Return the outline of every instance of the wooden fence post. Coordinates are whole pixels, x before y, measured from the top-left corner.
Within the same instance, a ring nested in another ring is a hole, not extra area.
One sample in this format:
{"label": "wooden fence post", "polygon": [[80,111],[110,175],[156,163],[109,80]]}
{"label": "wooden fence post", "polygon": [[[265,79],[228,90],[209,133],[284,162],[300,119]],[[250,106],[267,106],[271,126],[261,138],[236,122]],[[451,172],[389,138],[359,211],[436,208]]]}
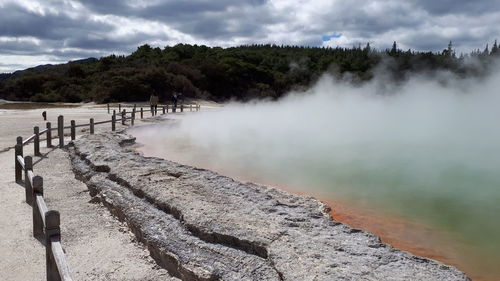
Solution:
{"label": "wooden fence post", "polygon": [[52,250],[52,245],[51,238],[56,238],[57,241],[60,241],[60,216],[59,211],[51,210],[46,213],[45,212],[46,232],[46,266],[47,280],[54,281],[60,281],[61,279],[54,256]]}
{"label": "wooden fence post", "polygon": [[33,191],[31,182],[28,175],[28,171],[33,170],[33,166],[32,157],[27,155],[24,159],[25,165],[24,173],[25,181],[25,191],[26,203],[30,205],[34,204],[33,203]]}
{"label": "wooden fence post", "polygon": [[34,136],[35,134],[34,141],[34,154],[35,156],[39,156],[40,154],[40,141],[39,132],[39,128],[40,127],[36,126],[34,128]]}
{"label": "wooden fence post", "polygon": [[107,112],[109,115],[110,111],[110,106],[108,102],[107,104]]}
{"label": "wooden fence post", "polygon": [[162,108],[162,113],[165,114],[166,113],[165,110],[166,110],[164,105]]}
{"label": "wooden fence post", "polygon": [[23,151],[22,136],[21,138],[20,136],[16,138],[15,153],[15,178],[16,182],[21,182],[22,180],[22,165],[18,162],[17,157],[18,156],[23,156]]}
{"label": "wooden fence post", "polygon": [[111,123],[112,127],[112,131],[115,131],[115,128],[116,124],[115,126],[116,120],[116,112],[117,111],[113,110],[112,121]]}
{"label": "wooden fence post", "polygon": [[94,134],[94,118],[90,118],[90,134]]}
{"label": "wooden fence post", "polygon": [[140,118],[143,119],[143,109],[141,106],[140,111]]}
{"label": "wooden fence post", "polygon": [[58,118],[58,128],[59,146],[61,148],[63,148],[64,144],[64,117],[61,115],[59,115]]}
{"label": "wooden fence post", "polygon": [[166,107],[166,112],[168,115],[169,108],[169,104],[167,104]]}
{"label": "wooden fence post", "polygon": [[46,125],[47,130],[46,135],[47,148],[48,148],[52,147],[52,143],[51,142],[52,138],[51,127],[51,122],[47,122]]}
{"label": "wooden fence post", "polygon": [[126,119],[126,110],[124,109],[121,114],[121,124],[124,125],[125,125]]}
{"label": "wooden fence post", "polygon": [[121,105],[119,102],[118,107],[118,112],[121,112]]}
{"label": "wooden fence post", "polygon": [[76,136],[76,125],[75,120],[71,120],[71,140],[75,140]]}
{"label": "wooden fence post", "polygon": [[182,103],[180,107],[180,112],[183,112],[184,108],[184,106]]}
{"label": "wooden fence post", "polygon": [[135,107],[132,111],[131,118],[131,125],[133,126],[135,122]]}
{"label": "wooden fence post", "polygon": [[44,230],[44,223],[42,217],[46,214],[41,214],[36,200],[37,196],[38,195],[39,195],[43,196],[44,192],[43,187],[43,178],[39,176],[35,176],[33,179],[32,194],[33,202],[32,206],[33,214],[32,213],[33,219],[33,236],[38,239],[39,239],[43,238]]}
{"label": "wooden fence post", "polygon": [[189,105],[190,108],[190,112],[192,112],[193,106],[192,104]]}

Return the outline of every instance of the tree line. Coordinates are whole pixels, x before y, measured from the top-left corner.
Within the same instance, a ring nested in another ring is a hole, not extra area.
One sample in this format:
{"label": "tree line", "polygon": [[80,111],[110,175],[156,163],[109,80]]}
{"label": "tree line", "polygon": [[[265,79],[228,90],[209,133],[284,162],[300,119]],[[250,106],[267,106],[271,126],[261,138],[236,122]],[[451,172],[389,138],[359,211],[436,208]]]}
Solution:
{"label": "tree line", "polygon": [[[46,65],[11,74],[0,74],[0,99],[46,102],[87,102],[94,101],[100,103],[123,101],[147,101],[151,93],[158,95],[162,101],[166,101],[175,93],[180,93],[186,98],[192,98],[218,101],[237,100],[244,101],[264,98],[277,99],[291,90],[299,90],[307,88],[326,72],[341,76],[347,76],[356,83],[362,83],[373,78],[375,69],[383,63],[385,71],[396,81],[401,81],[414,73],[444,70],[450,71],[460,77],[464,77],[484,75],[489,71],[493,58],[500,55],[499,47],[496,41],[490,49],[487,45],[484,50],[476,50],[468,54],[456,55],[451,41],[448,47],[439,52],[418,52],[410,50],[401,50],[395,41],[391,49],[379,50],[373,48],[369,45],[350,48],[339,48],[267,45],[249,45],[227,48],[182,44],[160,48],[153,48],[148,45],[142,45],[133,53],[127,56],[112,55],[98,59],[91,58],[59,65]],[[464,62],[471,59],[476,60],[474,64]]]}

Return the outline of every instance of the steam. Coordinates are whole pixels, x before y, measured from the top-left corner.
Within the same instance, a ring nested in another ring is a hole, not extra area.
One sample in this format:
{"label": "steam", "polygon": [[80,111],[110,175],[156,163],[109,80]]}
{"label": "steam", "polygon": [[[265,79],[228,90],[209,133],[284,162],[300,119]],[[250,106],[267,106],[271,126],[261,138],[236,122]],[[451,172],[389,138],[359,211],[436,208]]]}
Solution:
{"label": "steam", "polygon": [[412,76],[406,82],[396,86],[380,76],[365,84],[354,85],[344,80],[325,75],[307,92],[293,92],[277,102],[232,103],[218,109],[184,115],[179,122],[165,124],[153,129],[136,129],[137,140],[150,147],[164,149],[153,153],[169,159],[197,166],[225,171],[232,175],[264,182],[299,187],[306,193],[328,193],[348,199],[355,204],[380,206],[388,211],[454,233],[462,239],[466,239],[492,256],[494,261],[500,261],[500,227],[496,222],[500,207],[500,71],[495,71],[486,78],[458,79],[448,73],[438,73],[432,77]]}

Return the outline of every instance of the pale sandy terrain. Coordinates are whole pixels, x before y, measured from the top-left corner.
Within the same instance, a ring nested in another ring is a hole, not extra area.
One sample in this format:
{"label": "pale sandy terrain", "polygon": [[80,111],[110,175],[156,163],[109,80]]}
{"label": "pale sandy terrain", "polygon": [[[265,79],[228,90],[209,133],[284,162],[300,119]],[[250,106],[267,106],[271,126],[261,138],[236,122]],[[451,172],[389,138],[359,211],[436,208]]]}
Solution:
{"label": "pale sandy terrain", "polygon": [[[40,175],[44,178],[45,199],[49,209],[58,210],[61,214],[62,243],[74,280],[178,280],[169,275],[167,271],[158,267],[145,248],[136,242],[134,237],[126,227],[113,218],[105,208],[90,201],[87,186],[75,179],[70,164],[67,151],[59,149],[46,149],[44,141],[41,146],[42,157],[34,157],[34,173]],[[42,109],[37,110],[5,111],[0,113],[0,152],[0,172],[0,266],[0,280],[45,280],[45,250],[43,245],[32,236],[32,208],[25,203],[24,187],[14,182],[14,149],[7,150],[15,143],[16,136],[28,137],[32,134],[33,126],[40,126],[41,130],[45,129],[45,123],[41,116]],[[78,123],[87,123],[91,116],[96,122],[109,119],[106,109],[92,106],[75,108],[59,108],[47,109],[48,119],[55,128],[58,114],[64,114],[66,126],[72,118]],[[33,144],[25,146],[25,155],[33,155]],[[96,126],[96,132],[103,130],[110,130],[110,124]],[[82,134],[81,130],[77,130],[77,135]]]}

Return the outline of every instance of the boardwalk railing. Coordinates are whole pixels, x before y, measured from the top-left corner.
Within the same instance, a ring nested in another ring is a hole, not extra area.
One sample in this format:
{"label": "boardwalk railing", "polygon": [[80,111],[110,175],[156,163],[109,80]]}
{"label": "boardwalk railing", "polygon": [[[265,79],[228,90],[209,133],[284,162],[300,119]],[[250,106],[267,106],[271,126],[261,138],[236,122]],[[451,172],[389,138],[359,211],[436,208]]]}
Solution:
{"label": "boardwalk railing", "polygon": [[[162,114],[166,114],[170,112],[174,113],[178,111],[183,112],[189,109],[190,112],[195,111],[199,111],[201,107],[199,104],[181,104],[177,105],[169,104],[158,104],[154,109],[147,106],[145,110],[143,106],[138,110],[141,114],[141,118],[143,118],[144,111],[149,110],[152,116],[157,115],[158,110],[162,110]],[[132,108],[134,112],[137,108],[137,105],[123,105],[119,103],[117,104],[109,104],[108,102],[107,107],[108,114],[110,114],[113,107],[118,108],[118,112],[122,112],[122,106],[123,108],[127,107]]]}
{"label": "boardwalk railing", "polygon": [[44,241],[46,250],[46,277],[48,281],[72,281],[69,269],[61,243],[60,222],[60,215],[58,211],[48,209],[43,196],[43,177],[33,174],[33,162],[31,156],[22,157],[22,139],[18,138],[18,144],[16,144],[16,180],[18,180],[18,167],[24,170],[25,178],[26,203],[32,206],[33,230],[33,236],[39,240]]}
{"label": "boardwalk railing", "polygon": [[[91,117],[88,124],[76,124],[75,120],[70,120],[70,126],[64,126],[64,118],[62,115],[58,116],[58,123],[56,128],[52,128],[51,122],[47,122],[45,130],[40,131],[38,126],[34,127],[34,134],[24,140],[20,136],[16,138],[15,153],[15,181],[21,184],[24,170],[24,180],[26,203],[32,206],[33,214],[33,236],[45,243],[46,253],[46,273],[47,281],[72,281],[69,269],[61,243],[60,222],[60,215],[58,211],[54,210],[49,210],[44,200],[43,183],[43,177],[34,174],[33,169],[33,160],[31,156],[27,156],[23,157],[23,147],[31,142],[34,142],[34,156],[40,156],[40,137],[45,134],[46,147],[51,149],[53,140],[52,131],[57,131],[57,137],[59,141],[58,147],[64,147],[64,130],[70,129],[71,140],[75,140],[76,136],[76,128],[83,127],[89,127],[89,134],[94,134],[94,126],[104,124],[111,123],[111,130],[116,131],[116,122],[121,122],[122,125],[126,125],[126,121],[130,119],[130,124],[134,125],[136,113],[136,106],[134,106],[131,112],[127,112],[126,109],[121,110],[121,105],[119,104],[119,112],[121,118],[117,119],[116,110],[112,111],[111,120],[96,122]],[[200,105],[188,105],[191,111],[200,109]],[[169,104],[163,107],[163,114],[168,113]],[[143,109],[141,106],[140,111],[140,119],[144,118]],[[180,107],[182,113],[185,106],[181,104]],[[110,113],[110,105],[108,104],[108,113]],[[171,111],[175,113],[175,106]]]}
{"label": "boardwalk railing", "polygon": [[88,124],[76,125],[75,121],[71,119],[70,126],[64,126],[64,118],[62,115],[58,117],[58,124],[57,128],[52,128],[50,122],[46,122],[47,129],[40,132],[38,127],[34,127],[34,134],[23,141],[22,137],[17,137],[15,148],[15,181],[21,184],[23,171],[24,171],[24,179],[26,203],[32,206],[33,214],[33,236],[45,243],[46,253],[46,274],[47,281],[72,281],[69,269],[61,243],[60,222],[60,215],[58,211],[53,210],[49,210],[45,202],[43,192],[43,177],[34,175],[33,168],[33,161],[31,156],[27,156],[23,157],[23,147],[33,141],[34,143],[34,155],[40,155],[40,136],[46,133],[46,142],[48,148],[52,147],[52,130],[58,130],[59,147],[64,147],[64,129],[71,129],[71,140],[75,140],[77,127],[89,127],[90,134],[94,134],[94,126],[100,124],[111,123],[111,128],[114,132],[116,122],[121,121],[124,125],[126,120],[131,120],[131,124],[134,124],[135,115],[135,111],[132,112],[130,117],[126,117],[126,110],[122,111],[120,119],[116,119],[116,113],[114,110],[111,120],[99,122],[94,122],[93,117]]}

